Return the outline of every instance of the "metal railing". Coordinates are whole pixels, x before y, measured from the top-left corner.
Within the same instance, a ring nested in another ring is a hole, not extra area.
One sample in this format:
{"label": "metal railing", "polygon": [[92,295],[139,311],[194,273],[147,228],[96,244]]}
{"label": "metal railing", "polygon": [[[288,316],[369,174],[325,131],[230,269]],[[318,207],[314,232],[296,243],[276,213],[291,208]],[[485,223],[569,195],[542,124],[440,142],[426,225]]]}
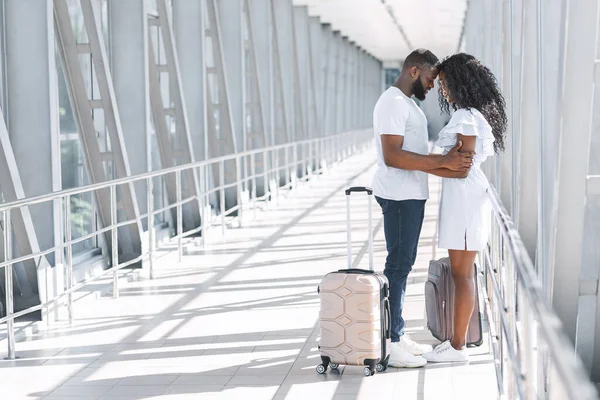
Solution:
{"label": "metal railing", "polygon": [[[155,215],[176,208],[176,235],[179,261],[182,261],[183,249],[182,238],[202,232],[202,245],[206,244],[209,228],[220,224],[224,231],[226,222],[225,218],[236,212],[241,225],[243,213],[249,209],[255,209],[258,201],[279,201],[280,190],[294,188],[298,180],[308,180],[315,174],[319,174],[332,165],[356,153],[371,148],[372,136],[371,131],[353,131],[344,133],[248,151],[123,178],[1,204],[0,211],[4,223],[3,236],[5,259],[0,265],[5,271],[6,316],[0,319],[0,324],[7,322],[8,359],[15,359],[15,341],[14,320],[18,317],[66,302],[69,323],[73,321],[73,292],[109,274],[113,273],[113,297],[119,297],[118,279],[120,270],[137,263],[147,260],[150,279],[154,278],[155,237],[153,228]],[[11,212],[18,212],[20,208],[57,200],[62,202],[64,209],[64,240],[57,246],[15,258],[11,256],[12,243]],[[13,299],[13,265],[31,259],[39,259],[53,253],[64,254],[65,278],[65,287],[63,292],[37,305],[15,313]],[[72,196],[94,192],[98,190],[110,190],[111,208],[111,224],[76,239],[72,239],[70,200]],[[106,233],[111,233],[111,268],[96,276],[74,285],[72,277],[73,265],[72,245]],[[146,182],[148,212],[135,219],[118,221],[117,196],[117,187],[138,182]],[[148,222],[148,250],[134,259],[119,263],[118,252],[118,228],[134,224],[140,226],[144,217]],[[177,202],[161,208],[154,208],[153,178],[166,178],[168,174],[176,174]],[[201,226],[183,232],[182,221],[182,206],[196,201],[201,208]],[[200,195],[182,198],[181,174],[187,171],[197,174],[200,185]],[[238,202],[227,210],[225,201],[226,191],[234,190]],[[235,163],[235,180],[225,182],[226,168],[231,162]],[[211,199],[215,194],[219,195],[219,214],[212,214]],[[218,167],[218,185],[211,185],[211,178]],[[264,192],[261,196],[257,196],[257,189],[261,184]],[[243,193],[248,193],[248,201],[244,202]]]}
{"label": "metal railing", "polygon": [[530,400],[535,399],[585,400],[598,399],[598,395],[571,343],[563,331],[561,322],[548,303],[530,257],[508,213],[504,207],[494,187],[488,190],[493,210],[491,233],[487,250],[480,252],[481,272],[484,276],[483,286],[490,329],[491,345],[495,360],[498,388],[501,398]]}

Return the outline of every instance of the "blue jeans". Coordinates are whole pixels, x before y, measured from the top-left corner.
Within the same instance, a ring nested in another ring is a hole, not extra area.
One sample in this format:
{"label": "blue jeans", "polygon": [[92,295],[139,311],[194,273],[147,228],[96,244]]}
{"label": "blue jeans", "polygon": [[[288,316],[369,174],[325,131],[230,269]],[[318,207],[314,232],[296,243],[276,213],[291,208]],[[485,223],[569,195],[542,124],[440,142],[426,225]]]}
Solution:
{"label": "blue jeans", "polygon": [[403,334],[405,323],[402,317],[402,312],[406,289],[408,275],[416,259],[419,239],[424,217],[425,204],[426,200],[411,200],[395,201],[375,197],[382,209],[384,221],[384,229],[387,251],[387,255],[384,273],[389,280],[390,288],[391,342],[398,342]]}

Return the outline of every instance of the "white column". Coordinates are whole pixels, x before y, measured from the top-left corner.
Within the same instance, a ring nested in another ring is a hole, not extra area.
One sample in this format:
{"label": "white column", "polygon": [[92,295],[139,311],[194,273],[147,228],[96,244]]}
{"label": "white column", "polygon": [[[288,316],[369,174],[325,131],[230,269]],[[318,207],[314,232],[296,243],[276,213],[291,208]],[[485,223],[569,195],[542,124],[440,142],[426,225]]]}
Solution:
{"label": "white column", "polygon": [[238,151],[246,151],[246,136],[244,119],[245,97],[245,66],[243,42],[243,22],[242,18],[243,4],[242,0],[220,0],[217,2],[218,8],[223,53],[223,58],[225,66],[225,73],[227,80],[227,88],[230,101],[234,130]]}
{"label": "white column", "polygon": [[[600,368],[600,357],[592,358],[591,354],[598,356],[600,352],[594,348],[594,342],[600,331],[597,315],[598,287],[598,264],[590,261],[598,261],[598,242],[589,242],[585,235],[591,223],[597,233],[598,196],[587,192],[587,177],[590,165],[589,158],[597,158],[597,154],[589,154],[592,135],[594,87],[591,82],[597,81],[596,47],[599,5],[597,1],[589,0],[567,2],[567,15],[564,49],[564,70],[562,74],[562,87],[561,104],[562,116],[559,167],[557,223],[555,252],[553,305],[563,324],[566,332],[574,342],[580,356],[588,368],[593,365],[596,379]],[[597,211],[586,216],[586,196],[590,199],[588,211]],[[595,220],[588,219],[595,215]]]}
{"label": "white column", "polygon": [[279,57],[281,68],[281,75],[283,95],[285,103],[287,129],[288,131],[287,136],[290,141],[300,140],[296,135],[296,108],[294,98],[294,75],[294,63],[295,59],[293,53],[294,49],[293,45],[292,0],[277,0],[272,3],[274,14],[274,19],[273,23],[275,27],[276,35],[278,42]]}
{"label": "white column", "polygon": [[[5,143],[3,158],[7,165],[1,169],[5,201],[44,194],[61,189],[60,168],[60,146],[58,132],[58,101],[55,58],[52,1],[44,0],[6,0],[4,4],[5,51],[6,99],[8,106],[5,112],[11,143]],[[21,213],[12,213],[16,242],[22,254],[53,247],[61,232],[60,204],[44,203],[27,208]],[[16,266],[15,271],[20,288],[15,287],[15,294],[21,293],[24,297],[32,300],[30,306],[38,301],[62,291],[61,275],[59,270],[50,271],[45,258],[39,266],[32,260]],[[52,254],[46,257],[52,265],[55,261]],[[17,302],[15,311],[21,308]]]}
{"label": "white column", "polygon": [[[151,142],[150,135],[151,131],[148,80],[148,57],[147,8],[143,1],[128,1],[110,0],[108,5],[110,37],[111,70],[113,79],[117,104],[123,129],[125,145],[129,156],[130,171],[133,176],[151,170]],[[147,194],[145,182],[139,182],[135,184],[138,207],[141,214],[147,213]],[[147,219],[142,221],[144,229],[147,229]]]}
{"label": "white column", "polygon": [[309,97],[311,93],[310,73],[311,61],[310,47],[308,42],[309,34],[309,25],[308,8],[304,6],[302,7],[293,7],[293,17],[294,37],[296,52],[295,56],[297,76],[298,81],[296,87],[299,92],[294,97],[300,101],[296,108],[300,111],[302,115],[296,117],[302,119],[302,125],[304,129],[304,138],[308,139],[315,133],[311,131],[309,122],[310,104]]}
{"label": "white column", "polygon": [[497,78],[501,80],[501,89],[506,102],[506,111],[508,120],[505,144],[505,151],[499,155],[498,160],[500,171],[500,184],[498,188],[503,203],[510,214],[514,213],[511,207],[512,189],[511,177],[514,172],[512,168],[512,140],[513,142],[512,109],[511,107],[513,99],[512,89],[514,76],[512,68],[512,56],[511,58],[513,33],[512,24],[512,17],[510,5],[510,1],[504,1],[502,12],[502,74]]}
{"label": "white column", "polygon": [[276,145],[272,134],[274,113],[272,88],[274,71],[273,70],[273,42],[271,12],[271,0],[249,0],[249,10],[253,23],[253,36],[256,52],[255,56],[257,61],[261,100],[263,108],[265,130],[269,139],[268,145]]}
{"label": "white column", "polygon": [[323,42],[323,28],[318,17],[310,17],[310,29],[309,36],[311,51],[312,66],[314,99],[316,110],[314,125],[316,129],[316,133],[320,136],[324,135],[323,125],[324,113],[324,103],[323,92],[324,78],[322,66],[322,50],[325,44]]}
{"label": "white column", "polygon": [[193,150],[197,161],[209,158],[208,131],[206,117],[206,94],[205,23],[205,15],[206,11],[204,2],[193,0],[178,0],[173,2],[173,27],[181,75],[182,87],[186,105]]}
{"label": "white column", "polygon": [[536,13],[535,2],[524,2],[523,48],[521,64],[521,73],[524,78],[522,82],[519,108],[520,112],[520,121],[519,138],[518,151],[519,167],[517,171],[519,184],[518,189],[518,208],[515,215],[517,227],[531,258],[534,260],[537,237],[537,189],[538,171],[537,167],[539,157],[537,131],[538,127],[537,92],[537,80],[529,77],[529,71],[537,65],[536,42]]}

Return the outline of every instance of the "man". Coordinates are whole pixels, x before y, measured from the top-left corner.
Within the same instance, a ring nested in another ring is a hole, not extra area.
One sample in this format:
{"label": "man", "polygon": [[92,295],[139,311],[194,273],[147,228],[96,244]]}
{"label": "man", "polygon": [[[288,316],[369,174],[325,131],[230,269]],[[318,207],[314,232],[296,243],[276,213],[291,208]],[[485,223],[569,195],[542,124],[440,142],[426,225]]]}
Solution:
{"label": "man", "polygon": [[428,174],[442,168],[460,171],[468,170],[472,163],[472,154],[459,153],[460,143],[446,155],[428,155],[428,142],[427,121],[425,115],[411,98],[413,96],[422,101],[433,86],[437,74],[436,65],[439,59],[428,50],[419,49],[412,52],[406,59],[400,76],[396,82],[382,94],[375,106],[373,115],[375,140],[378,162],[378,167],[373,180],[373,191],[384,215],[384,231],[388,255],[384,272],[390,283],[391,337],[392,345],[389,365],[393,367],[422,367],[427,361],[420,355],[432,350],[432,346],[415,343],[405,334],[402,313],[408,275],[416,259],[419,237],[423,221],[425,203],[428,198]]}

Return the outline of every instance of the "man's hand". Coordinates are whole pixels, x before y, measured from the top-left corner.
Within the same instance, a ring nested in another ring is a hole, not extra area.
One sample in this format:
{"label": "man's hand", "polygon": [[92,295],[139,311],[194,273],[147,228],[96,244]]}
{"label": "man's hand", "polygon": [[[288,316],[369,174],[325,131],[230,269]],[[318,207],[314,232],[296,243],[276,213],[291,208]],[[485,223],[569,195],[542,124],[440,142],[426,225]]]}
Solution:
{"label": "man's hand", "polygon": [[462,146],[462,141],[458,141],[456,145],[443,157],[443,167],[449,169],[453,171],[469,171],[473,163],[472,160],[475,153],[473,152],[459,152],[459,150]]}

